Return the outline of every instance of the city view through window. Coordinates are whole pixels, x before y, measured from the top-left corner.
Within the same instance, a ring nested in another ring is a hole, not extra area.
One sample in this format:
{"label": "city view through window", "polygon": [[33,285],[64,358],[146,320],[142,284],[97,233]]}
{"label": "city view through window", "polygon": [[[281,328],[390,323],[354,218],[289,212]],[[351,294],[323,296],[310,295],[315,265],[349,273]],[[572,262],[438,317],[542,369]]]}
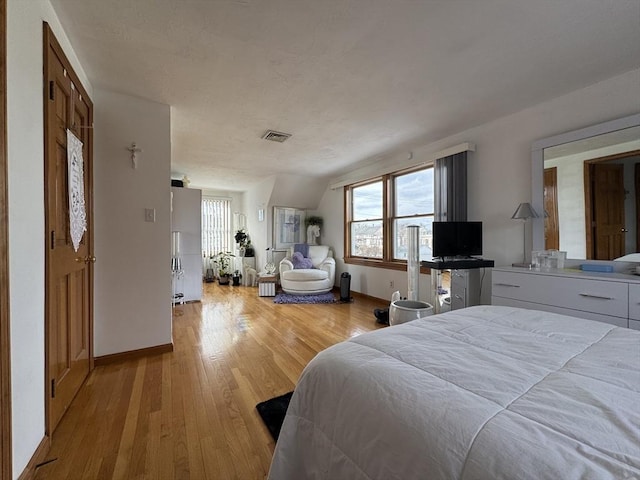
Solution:
{"label": "city view through window", "polygon": [[[407,225],[419,225],[420,260],[428,260],[432,259],[432,227],[434,211],[434,195],[433,168],[429,168],[391,177],[391,181],[394,194],[390,203],[387,207],[391,227],[392,251],[387,255],[389,260],[407,260],[408,246]],[[351,256],[375,259],[385,259],[384,245],[385,225],[384,214],[385,178],[378,181],[351,188]]]}

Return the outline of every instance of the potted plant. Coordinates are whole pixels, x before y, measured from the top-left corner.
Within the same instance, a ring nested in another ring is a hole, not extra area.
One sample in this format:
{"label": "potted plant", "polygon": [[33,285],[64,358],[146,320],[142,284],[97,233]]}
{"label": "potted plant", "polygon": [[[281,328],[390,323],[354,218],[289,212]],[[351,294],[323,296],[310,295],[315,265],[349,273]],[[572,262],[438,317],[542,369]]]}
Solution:
{"label": "potted plant", "polygon": [[248,235],[244,230],[242,227],[241,229],[237,230],[234,236],[234,239],[236,243],[241,249],[246,247],[249,242]]}
{"label": "potted plant", "polygon": [[232,275],[231,268],[231,257],[235,256],[230,252],[224,252],[222,251],[217,254],[211,257],[211,258],[216,265],[218,273],[218,279],[220,285],[225,285],[229,283],[229,279]]}
{"label": "potted plant", "polygon": [[241,281],[242,275],[239,271],[240,270],[236,270],[233,272],[232,279],[232,285],[235,286],[239,286]]}

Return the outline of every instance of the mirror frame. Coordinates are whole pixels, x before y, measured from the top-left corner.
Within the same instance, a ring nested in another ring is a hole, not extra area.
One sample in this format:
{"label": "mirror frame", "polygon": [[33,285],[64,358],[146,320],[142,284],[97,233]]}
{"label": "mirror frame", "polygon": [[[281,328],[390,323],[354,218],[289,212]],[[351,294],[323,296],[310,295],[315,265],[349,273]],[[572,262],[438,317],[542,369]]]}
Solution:
{"label": "mirror frame", "polygon": [[[544,212],[543,201],[543,181],[544,159],[544,149],[555,146],[589,138],[595,136],[612,132],[628,128],[640,126],[640,113],[609,121],[535,141],[532,145],[531,157],[532,165],[532,190],[531,194],[532,204],[536,212]],[[544,215],[539,216],[541,217],[532,219],[532,250],[544,250]]]}

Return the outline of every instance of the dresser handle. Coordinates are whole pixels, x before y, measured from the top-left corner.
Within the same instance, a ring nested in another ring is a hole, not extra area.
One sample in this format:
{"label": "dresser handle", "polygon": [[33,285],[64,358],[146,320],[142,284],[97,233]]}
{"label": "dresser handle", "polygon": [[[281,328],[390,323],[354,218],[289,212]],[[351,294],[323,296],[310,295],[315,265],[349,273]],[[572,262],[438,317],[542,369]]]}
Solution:
{"label": "dresser handle", "polygon": [[610,297],[597,295],[592,294],[580,293],[578,294],[583,297],[599,299],[608,300],[614,300],[614,297]]}
{"label": "dresser handle", "polygon": [[494,283],[494,286],[513,287],[511,288],[520,288],[520,285],[513,284],[501,283]]}

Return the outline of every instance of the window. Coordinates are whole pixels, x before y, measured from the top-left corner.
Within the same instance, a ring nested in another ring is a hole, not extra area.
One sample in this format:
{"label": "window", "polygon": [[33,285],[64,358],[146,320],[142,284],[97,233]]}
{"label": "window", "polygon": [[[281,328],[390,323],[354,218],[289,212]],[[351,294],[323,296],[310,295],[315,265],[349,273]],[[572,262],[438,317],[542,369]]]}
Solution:
{"label": "window", "polygon": [[345,231],[347,235],[345,246],[345,262],[352,263],[403,269],[407,258],[407,225],[420,225],[420,258],[424,260],[432,258],[432,225],[434,217],[434,182],[433,167],[429,167],[394,173],[345,187],[346,217]]}
{"label": "window", "polygon": [[229,199],[209,198],[204,197],[202,201],[202,249],[203,257],[208,258],[222,251],[232,251],[231,212],[231,202]]}
{"label": "window", "polygon": [[353,220],[351,223],[351,251],[353,256],[368,258],[374,258],[383,259],[384,250],[383,245],[384,236],[383,231],[383,181],[377,181],[377,182],[365,185],[354,187],[352,190],[352,212]]}

